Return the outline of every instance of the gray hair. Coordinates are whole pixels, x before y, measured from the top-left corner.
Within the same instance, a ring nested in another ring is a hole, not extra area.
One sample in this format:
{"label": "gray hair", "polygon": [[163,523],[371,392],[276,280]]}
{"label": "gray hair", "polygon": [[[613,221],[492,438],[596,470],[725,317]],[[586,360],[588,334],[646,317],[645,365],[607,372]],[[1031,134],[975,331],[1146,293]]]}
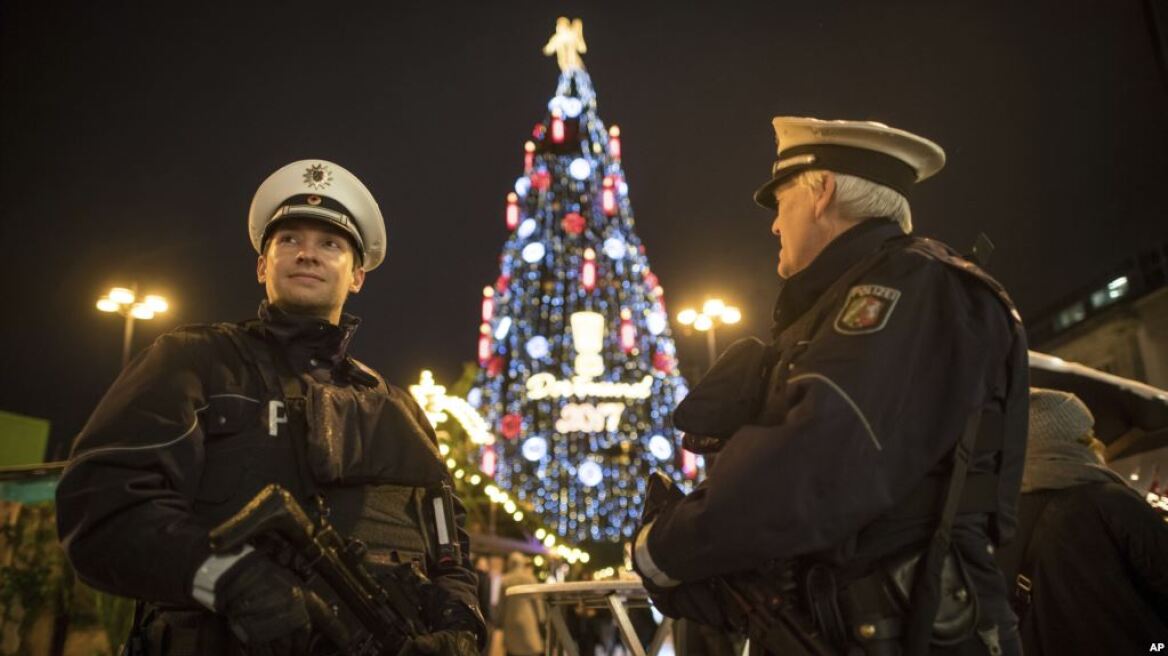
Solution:
{"label": "gray hair", "polygon": [[[858,177],[833,172],[836,182],[836,187],[833,201],[842,216],[849,219],[862,219],[880,217],[888,217],[896,222],[904,233],[908,234],[912,233],[912,219],[908,200],[901,194],[888,187]],[[823,170],[810,170],[799,174],[799,182],[815,188],[823,185]]]}

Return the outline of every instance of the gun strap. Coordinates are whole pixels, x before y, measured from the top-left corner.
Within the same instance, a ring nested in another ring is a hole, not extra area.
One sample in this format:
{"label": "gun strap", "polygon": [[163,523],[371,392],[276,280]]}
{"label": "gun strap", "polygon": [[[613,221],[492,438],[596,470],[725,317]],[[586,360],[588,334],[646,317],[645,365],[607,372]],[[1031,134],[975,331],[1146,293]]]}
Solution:
{"label": "gun strap", "polygon": [[275,358],[272,353],[273,345],[268,341],[247,333],[246,329],[236,324],[219,324],[223,333],[235,347],[242,359],[256,371],[265,388],[265,395],[269,400],[282,399],[290,418],[294,408],[300,419],[288,422],[292,446],[304,498],[320,498],[315,479],[307,465],[308,400],[305,391],[306,383],[293,373],[283,357]]}
{"label": "gun strap", "polygon": [[976,442],[984,410],[978,407],[966,420],[964,431],[953,452],[953,463],[941,518],[915,579],[908,622],[905,651],[908,656],[923,656],[929,653],[929,647],[939,602],[939,580],[944,558],[951,546],[951,529],[959,507],[970,458]]}

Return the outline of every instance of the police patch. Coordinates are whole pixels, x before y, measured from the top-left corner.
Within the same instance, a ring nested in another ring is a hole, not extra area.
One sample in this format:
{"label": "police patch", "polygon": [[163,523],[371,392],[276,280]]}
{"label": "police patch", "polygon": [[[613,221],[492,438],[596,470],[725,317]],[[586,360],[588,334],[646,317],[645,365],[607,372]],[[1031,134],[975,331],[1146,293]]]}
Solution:
{"label": "police patch", "polygon": [[901,294],[899,290],[877,285],[861,285],[850,288],[847,298],[834,324],[835,329],[839,334],[852,335],[874,333],[884,328]]}

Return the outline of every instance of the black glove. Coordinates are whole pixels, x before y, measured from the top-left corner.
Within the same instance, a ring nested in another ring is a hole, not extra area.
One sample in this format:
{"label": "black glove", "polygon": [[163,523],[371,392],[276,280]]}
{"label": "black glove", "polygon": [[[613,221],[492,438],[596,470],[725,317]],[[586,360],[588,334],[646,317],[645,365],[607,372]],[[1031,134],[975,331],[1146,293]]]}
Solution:
{"label": "black glove", "polygon": [[296,654],[307,651],[311,624],[301,581],[287,569],[276,564],[260,552],[254,552],[239,561],[219,578],[215,586],[215,607],[217,612],[225,615],[232,630],[240,640],[254,650]]}
{"label": "black glove", "polygon": [[660,612],[669,617],[689,619],[725,631],[737,631],[742,629],[742,618],[731,612],[717,583],[713,578],[707,580],[684,583],[674,587],[662,588],[645,579],[644,583],[653,604]]}
{"label": "black glove", "polygon": [[485,623],[479,610],[458,600],[446,589],[427,579],[419,587],[423,616],[431,630],[437,632],[450,632],[469,633],[478,648],[485,647],[487,634]]}
{"label": "black glove", "polygon": [[651,473],[647,479],[645,503],[641,523],[643,527],[652,521],[665,509],[683,499],[685,495],[673,482],[670,478],[659,470]]}
{"label": "black glove", "polygon": [[399,652],[397,656],[480,656],[480,651],[475,634],[469,631],[449,629],[437,631],[419,636],[407,642]]}

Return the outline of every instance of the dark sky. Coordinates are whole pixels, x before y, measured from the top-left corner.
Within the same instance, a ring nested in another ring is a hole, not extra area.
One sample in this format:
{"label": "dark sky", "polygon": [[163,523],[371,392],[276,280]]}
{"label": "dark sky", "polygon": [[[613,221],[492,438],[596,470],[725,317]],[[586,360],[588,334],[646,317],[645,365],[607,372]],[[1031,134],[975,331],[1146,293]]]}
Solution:
{"label": "dark sky", "polygon": [[[0,409],[51,419],[55,441],[74,435],[119,368],[121,321],[95,311],[94,300],[110,286],[135,281],[174,300],[170,315],[139,327],[136,349],[173,325],[250,317],[261,297],[245,226],[250,197],[263,177],[290,160],[319,156],[343,164],[369,185],[388,219],[389,256],[348,308],[364,318],[354,353],[402,384],[425,366],[449,382],[474,355],[481,288],[495,278],[505,232],[502,203],[522,169],[522,144],[553,91],[559,69],[540,52],[560,14],[582,17],[601,118],[623,127],[624,162],[638,229],[673,311],[714,291],[743,306],[746,323],[730,337],[765,333],[777,283],[768,215],[749,200],[773,160],[773,114],[878,120],[928,136],[946,148],[950,164],[912,198],[917,231],[964,248],[984,230],[999,246],[991,269],[1013,293],[1025,316],[1040,313],[1135,252],[1168,237],[1163,199],[1168,177],[1168,97],[1146,4],[1135,0],[1042,0],[1034,2],[819,2],[687,3],[318,2],[81,3],[5,0],[0,5],[3,103],[0,181],[5,313],[0,335]],[[699,341],[679,336],[682,358],[705,358]]]}

